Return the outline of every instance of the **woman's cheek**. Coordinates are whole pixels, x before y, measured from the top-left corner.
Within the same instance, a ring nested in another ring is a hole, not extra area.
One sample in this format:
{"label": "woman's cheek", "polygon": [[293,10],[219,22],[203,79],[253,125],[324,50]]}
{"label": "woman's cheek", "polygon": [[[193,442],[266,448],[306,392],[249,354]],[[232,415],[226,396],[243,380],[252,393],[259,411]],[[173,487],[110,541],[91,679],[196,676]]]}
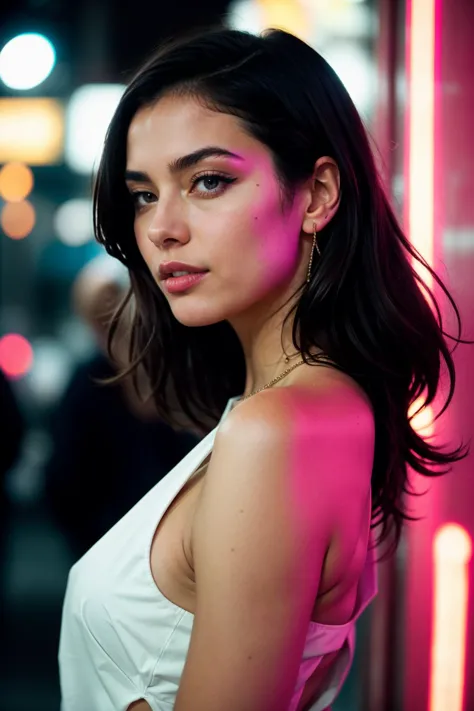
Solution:
{"label": "woman's cheek", "polygon": [[274,232],[275,239],[266,241],[261,247],[259,251],[259,262],[269,282],[274,286],[291,275],[296,265],[297,259],[297,251],[288,236],[284,235],[280,240]]}

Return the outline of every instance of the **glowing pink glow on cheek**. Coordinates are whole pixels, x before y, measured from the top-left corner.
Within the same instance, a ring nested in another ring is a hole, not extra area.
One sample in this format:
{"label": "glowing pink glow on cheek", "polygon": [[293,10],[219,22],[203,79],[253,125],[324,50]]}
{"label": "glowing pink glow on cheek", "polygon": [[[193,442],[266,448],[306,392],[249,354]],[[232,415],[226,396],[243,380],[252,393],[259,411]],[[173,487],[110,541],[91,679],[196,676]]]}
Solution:
{"label": "glowing pink glow on cheek", "polygon": [[256,192],[257,196],[253,204],[251,232],[255,243],[257,263],[260,267],[260,276],[264,278],[264,283],[272,284],[288,274],[295,262],[295,243],[290,238],[288,232],[288,222],[281,210],[281,203],[280,188],[274,172],[273,166],[267,163],[260,166],[253,190]]}

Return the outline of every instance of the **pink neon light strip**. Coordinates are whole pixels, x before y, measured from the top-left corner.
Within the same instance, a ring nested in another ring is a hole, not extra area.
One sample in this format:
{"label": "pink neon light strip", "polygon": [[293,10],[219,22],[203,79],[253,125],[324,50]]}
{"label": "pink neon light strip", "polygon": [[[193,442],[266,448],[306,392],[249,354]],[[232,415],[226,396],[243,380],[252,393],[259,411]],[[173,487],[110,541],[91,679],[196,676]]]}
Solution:
{"label": "pink neon light strip", "polygon": [[[411,243],[430,265],[434,267],[435,227],[435,96],[436,70],[439,70],[439,56],[437,52],[437,19],[440,8],[441,0],[407,0],[406,31],[406,57],[408,96],[405,126],[405,181],[407,193],[405,203],[405,221]],[[413,425],[422,436],[429,437],[434,434],[433,413],[432,408],[426,408],[415,418]],[[415,260],[414,265],[429,289],[433,289],[433,277]],[[420,403],[414,403],[412,411],[416,410]]]}
{"label": "pink neon light strip", "polygon": [[444,524],[435,535],[433,548],[434,560],[434,593],[429,711],[463,711],[465,670],[467,616],[469,596],[469,572],[468,567],[472,552],[472,541],[466,530],[457,524]]}
{"label": "pink neon light strip", "polygon": [[[407,221],[410,241],[432,267],[434,263],[434,208],[435,132],[435,60],[436,0],[408,0],[407,6],[408,18],[408,70],[409,74],[408,93],[408,187]],[[423,270],[423,278],[431,289],[432,280],[429,274]]]}

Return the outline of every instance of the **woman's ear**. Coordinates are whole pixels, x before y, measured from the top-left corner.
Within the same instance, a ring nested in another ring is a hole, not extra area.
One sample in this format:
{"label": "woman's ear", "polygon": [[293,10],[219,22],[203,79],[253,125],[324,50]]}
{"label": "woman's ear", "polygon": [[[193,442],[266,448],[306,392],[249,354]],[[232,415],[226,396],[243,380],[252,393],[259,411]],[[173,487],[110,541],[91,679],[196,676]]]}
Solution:
{"label": "woman's ear", "polygon": [[309,234],[312,234],[316,225],[316,231],[321,231],[330,221],[337,211],[340,200],[340,176],[338,167],[334,159],[326,156],[320,158],[316,161],[312,177],[308,186],[308,196],[307,207],[304,215],[302,227],[303,231]]}

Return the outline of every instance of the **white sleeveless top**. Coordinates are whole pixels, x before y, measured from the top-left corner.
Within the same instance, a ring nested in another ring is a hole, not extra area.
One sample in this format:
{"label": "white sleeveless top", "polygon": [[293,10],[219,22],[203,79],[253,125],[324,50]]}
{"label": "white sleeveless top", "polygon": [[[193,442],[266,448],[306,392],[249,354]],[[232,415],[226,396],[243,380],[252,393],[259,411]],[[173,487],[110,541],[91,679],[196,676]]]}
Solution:
{"label": "white sleeveless top", "polygon": [[[218,427],[216,427],[71,568],[63,607],[59,659],[62,700],[61,711],[126,711],[130,704],[139,699],[145,699],[153,711],[172,711],[187,654],[194,616],[165,598],[155,584],[150,567],[150,552],[155,530],[166,510],[190,477],[211,452]],[[332,669],[328,669],[325,689],[312,703],[310,711],[322,711],[334,701],[349,670],[353,658],[355,637],[355,621],[376,594],[375,564],[370,550],[359,585],[356,609],[352,619],[344,625],[329,625],[310,622],[295,688],[288,711],[296,710],[306,682],[325,655],[340,650]],[[222,416],[222,421],[239,398],[231,398]]]}

